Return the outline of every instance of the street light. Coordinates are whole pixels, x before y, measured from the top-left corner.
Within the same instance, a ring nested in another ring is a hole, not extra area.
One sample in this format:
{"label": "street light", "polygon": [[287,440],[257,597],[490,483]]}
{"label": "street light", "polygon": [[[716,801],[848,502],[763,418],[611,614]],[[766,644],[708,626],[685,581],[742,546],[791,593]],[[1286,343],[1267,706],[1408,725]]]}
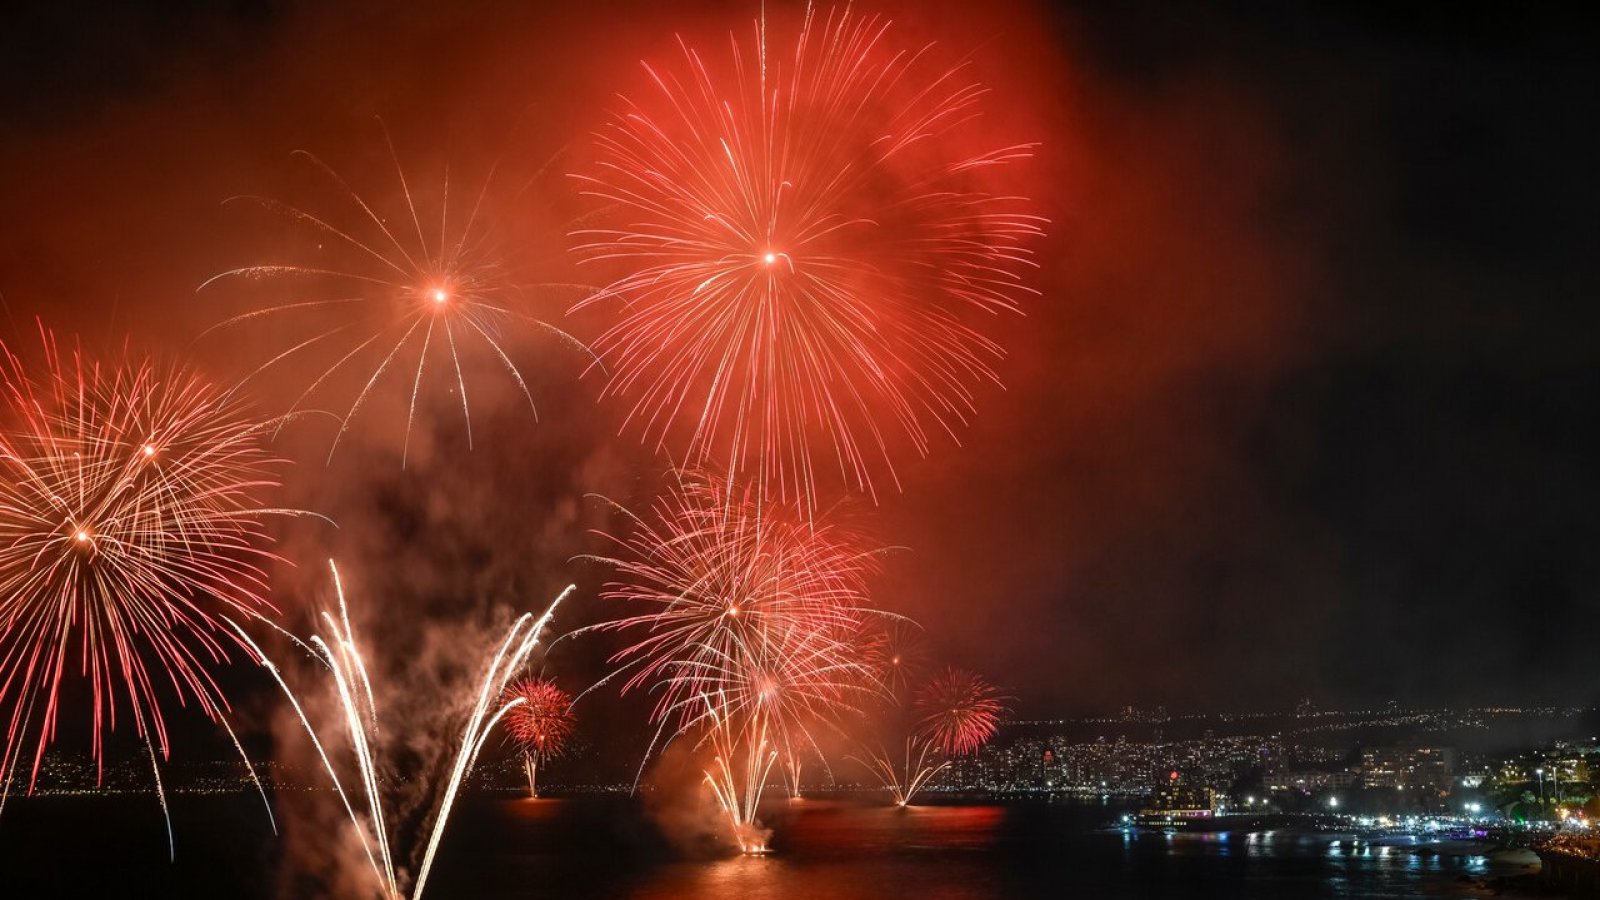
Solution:
{"label": "street light", "polygon": [[1544,768],[1536,768],[1536,774],[1538,778],[1540,803],[1541,807],[1545,802],[1545,794],[1543,784]]}

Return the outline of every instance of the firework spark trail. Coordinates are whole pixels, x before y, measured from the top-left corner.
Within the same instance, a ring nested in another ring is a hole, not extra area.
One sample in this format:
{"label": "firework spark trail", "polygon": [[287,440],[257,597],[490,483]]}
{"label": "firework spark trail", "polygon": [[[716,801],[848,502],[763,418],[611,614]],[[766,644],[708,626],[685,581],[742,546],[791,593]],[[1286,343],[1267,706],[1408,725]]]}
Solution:
{"label": "firework spark trail", "polygon": [[867,752],[865,757],[851,757],[870,771],[890,793],[895,804],[900,807],[907,807],[917,794],[950,765],[950,759],[937,759],[937,751],[930,740],[920,734],[906,738],[903,762],[897,766],[887,750],[881,747]]}
{"label": "firework spark trail", "polygon": [[996,731],[999,719],[1005,713],[1005,700],[994,686],[975,673],[952,667],[928,683],[916,696],[915,709],[919,715],[918,732],[943,753],[954,756],[964,756],[976,752]]}
{"label": "firework spark trail", "polygon": [[704,772],[704,779],[718,805],[728,817],[735,841],[743,854],[767,853],[766,834],[760,827],[757,817],[767,778],[779,755],[778,747],[770,738],[768,727],[772,720],[769,714],[760,711],[741,722],[735,720],[729,707],[718,698],[704,696],[705,716],[710,720],[706,740],[713,754],[711,765]]}
{"label": "firework spark trail", "polygon": [[[338,777],[326,750],[311,724],[298,698],[285,681],[280,670],[242,627],[230,621],[240,639],[250,650],[259,664],[267,670],[289,701],[325,768],[331,775],[334,788],[346,810],[347,817],[353,822],[360,822],[349,797]],[[375,858],[364,829],[357,827],[357,833],[372,869],[381,875],[382,869]],[[287,636],[309,654],[321,658],[316,651],[292,635]]]}
{"label": "firework spark trail", "polygon": [[535,621],[530,614],[523,614],[513,625],[499,649],[479,690],[474,710],[463,732],[462,743],[432,831],[412,895],[413,900],[420,898],[442,837],[444,824],[448,818],[461,784],[475,763],[485,741],[496,724],[519,700],[501,706],[491,717],[487,715],[490,706],[503,692],[506,685],[527,660],[560,602],[576,588],[569,585],[552,603],[545,613]]}
{"label": "firework spark trail", "polygon": [[524,666],[559,604],[576,588],[569,585],[537,620],[531,613],[521,615],[510,627],[483,675],[466,722],[423,852],[417,877],[408,894],[402,890],[384,817],[384,808],[378,779],[379,761],[373,740],[378,713],[372,702],[371,682],[350,623],[344,590],[336,566],[330,561],[339,612],[323,610],[322,619],[332,634],[331,642],[315,634],[304,641],[288,635],[293,642],[317,658],[333,677],[344,724],[356,764],[368,817],[364,823],[322,740],[306,715],[302,704],[271,659],[238,623],[230,622],[241,639],[285,694],[313,745],[361,841],[370,867],[389,898],[421,898],[447,823],[462,784],[472,770],[489,734],[507,713],[526,701],[519,697],[495,706],[517,671]]}
{"label": "firework spark trail", "polygon": [[148,740],[148,732],[146,746],[149,755],[153,777],[157,792],[157,798],[163,812],[169,844],[169,859],[175,861],[175,834],[173,829],[169,807],[163,782],[161,778],[158,758],[154,747]]}
{"label": "firework spark trail", "polygon": [[229,645],[238,646],[220,617],[258,618],[270,612],[266,566],[275,561],[265,520],[294,512],[262,506],[258,496],[275,487],[279,461],[265,450],[265,426],[248,417],[243,405],[186,369],[128,356],[98,363],[75,348],[67,355],[41,324],[42,362],[36,369],[0,344],[0,623],[0,710],[6,710],[5,749],[0,755],[0,782],[8,794],[26,743],[33,742],[28,787],[32,791],[61,714],[61,693],[77,657],[77,673],[91,688],[92,753],[103,778],[104,742],[124,706],[154,762],[170,757],[165,704],[194,705],[221,724],[244,756],[227,718],[228,704],[211,671],[229,660]]}
{"label": "firework spark trail", "polygon": [[[362,779],[372,831],[381,838],[376,842],[382,859],[382,870],[387,878],[387,890],[390,895],[398,895],[394,866],[384,819],[382,799],[379,792],[374,752],[367,725],[373,716],[369,709],[365,721],[349,686],[349,680],[357,675],[356,669],[361,666],[360,657],[347,651],[354,635],[339,632],[329,616],[324,612],[323,619],[334,628],[340,653],[336,654],[320,636],[311,636],[311,643],[320,653],[334,680],[341,711],[345,714],[347,730],[351,738],[356,759],[360,762],[358,770]],[[341,620],[346,609],[343,592],[335,570],[336,591],[340,602]]]}
{"label": "firework spark trail", "polygon": [[508,710],[506,721],[509,734],[522,751],[531,797],[538,798],[536,775],[538,765],[561,754],[575,727],[572,696],[545,678],[524,677],[511,685],[506,692],[507,700],[521,700],[520,704]]}
{"label": "firework spark trail", "polygon": [[268,819],[269,825],[274,834],[278,833],[276,820],[270,800],[267,795],[265,789],[254,768],[251,764],[240,740],[226,717],[222,717],[217,720],[227,733],[236,751],[245,765],[248,776],[252,782],[262,802]]}
{"label": "firework spark trail", "polygon": [[636,641],[613,654],[614,671],[599,683],[621,680],[621,690],[649,689],[658,695],[650,717],[658,728],[645,755],[646,763],[661,745],[686,736],[711,749],[714,760],[706,779],[729,818],[740,848],[750,853],[759,848],[750,831],[767,773],[780,756],[793,759],[817,745],[811,729],[834,721],[874,684],[873,675],[856,651],[856,637],[868,617],[879,614],[867,605],[864,582],[876,559],[856,533],[805,514],[795,506],[781,510],[752,491],[734,495],[703,473],[679,473],[675,486],[656,502],[650,519],[630,514],[631,533],[613,538],[620,556],[602,559],[615,573],[602,590],[602,598],[642,610],[583,629],[636,634]]}
{"label": "firework spark trail", "polygon": [[929,47],[910,52],[890,47],[888,20],[854,15],[848,8],[819,17],[808,8],[790,58],[769,52],[765,15],[758,21],[754,62],[736,39],[727,67],[717,67],[681,39],[678,65],[644,65],[654,92],[625,104],[599,134],[595,169],[577,177],[585,192],[619,211],[620,225],[576,231],[580,257],[624,274],[574,307],[614,306],[617,316],[595,345],[612,370],[605,393],[631,399],[626,422],[660,447],[689,432],[682,458],[691,466],[722,458],[782,497],[814,503],[822,466],[837,467],[839,479],[875,495],[874,470],[895,477],[891,429],[900,431],[918,454],[927,454],[933,430],[955,435],[974,410],[974,383],[998,380],[990,364],[1003,353],[978,325],[1036,292],[1022,280],[1045,220],[1027,213],[1023,198],[991,194],[981,186],[981,171],[1028,157],[1031,144],[971,154],[944,152],[976,115],[983,92],[962,70],[929,68]]}
{"label": "firework spark trail", "polygon": [[[337,374],[362,366],[371,369],[339,419],[339,428],[328,453],[332,456],[356,416],[389,372],[414,358],[402,459],[409,454],[410,434],[432,353],[445,353],[453,377],[447,388],[458,393],[470,447],[473,425],[461,355],[477,344],[505,369],[537,419],[532,391],[503,345],[503,327],[513,320],[541,330],[587,354],[587,349],[562,331],[512,308],[520,293],[491,241],[484,208],[493,180],[492,171],[459,225],[452,223],[448,173],[444,179],[437,215],[422,215],[427,201],[414,193],[386,132],[385,137],[403,199],[405,227],[391,227],[384,215],[324,161],[302,150],[294,155],[309,162],[335,189],[346,206],[339,215],[330,215],[259,197],[244,197],[295,225],[318,241],[317,263],[262,263],[233,269],[209,278],[199,289],[227,280],[288,282],[295,292],[282,302],[229,318],[207,331],[246,325],[265,318],[304,321],[309,336],[274,354],[245,376],[245,382],[283,364],[327,349],[335,359],[296,398],[289,411],[296,412],[326,389]],[[423,220],[439,222],[436,234],[423,226]]]}
{"label": "firework spark trail", "polygon": [[[817,748],[791,744],[782,747],[781,765],[785,783],[791,800],[802,800],[802,780],[808,752]],[[817,758],[821,760],[826,768],[826,759],[818,753]]]}

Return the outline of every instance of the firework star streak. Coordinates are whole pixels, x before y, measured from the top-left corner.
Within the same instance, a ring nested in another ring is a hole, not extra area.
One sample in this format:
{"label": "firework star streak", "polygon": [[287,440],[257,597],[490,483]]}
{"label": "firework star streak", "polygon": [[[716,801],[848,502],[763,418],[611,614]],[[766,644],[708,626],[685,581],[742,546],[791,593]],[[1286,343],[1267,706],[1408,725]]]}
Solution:
{"label": "firework star streak", "polygon": [[182,368],[126,357],[105,364],[74,350],[64,356],[54,338],[45,332],[42,365],[34,369],[0,345],[0,585],[0,710],[7,730],[0,779],[8,788],[25,752],[31,752],[31,790],[46,749],[56,736],[64,681],[81,677],[91,689],[94,755],[102,768],[105,735],[126,715],[155,756],[169,753],[164,704],[192,704],[226,727],[227,702],[211,673],[238,644],[218,617],[253,618],[267,612],[268,517],[285,511],[262,507],[259,497],[275,486],[278,461],[265,450],[263,429],[228,395]]}
{"label": "firework star streak", "polygon": [[792,49],[770,53],[764,21],[752,46],[736,42],[722,67],[680,40],[682,57],[674,66],[645,65],[654,89],[625,104],[598,136],[597,163],[579,179],[587,193],[606,203],[617,224],[577,232],[580,255],[621,275],[581,304],[614,307],[617,317],[594,346],[611,370],[607,393],[630,398],[629,422],[662,445],[687,440],[676,454],[692,466],[724,459],[780,494],[812,498],[828,468],[844,482],[871,492],[875,470],[893,475],[897,429],[921,455],[935,430],[953,434],[973,411],[975,384],[996,378],[990,363],[1002,352],[979,326],[1032,292],[1021,278],[1044,220],[1026,213],[1026,201],[985,190],[986,171],[1030,154],[1026,144],[971,154],[955,152],[985,93],[961,69],[930,68],[927,51],[892,48],[888,21],[836,11],[821,18],[808,11]]}

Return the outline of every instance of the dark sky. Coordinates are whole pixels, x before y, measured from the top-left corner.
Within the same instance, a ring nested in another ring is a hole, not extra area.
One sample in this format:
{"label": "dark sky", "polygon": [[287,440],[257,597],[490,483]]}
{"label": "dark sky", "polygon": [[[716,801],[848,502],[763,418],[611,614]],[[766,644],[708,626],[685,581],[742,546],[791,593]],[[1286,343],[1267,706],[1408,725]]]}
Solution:
{"label": "dark sky", "polygon": [[[1053,223],[1042,250],[1041,299],[996,330],[1010,352],[963,440],[903,465],[904,491],[863,512],[886,544],[904,545],[880,583],[882,602],[923,619],[939,652],[1010,685],[1026,713],[1091,711],[1131,703],[1202,709],[1381,702],[1589,701],[1594,697],[1600,437],[1596,328],[1595,34],[1547,7],[1444,16],[1406,5],[1377,12],[1283,3],[968,4],[888,1],[900,36],[973,53],[996,140],[1040,139],[1040,155],[1014,175]],[[297,147],[358,170],[380,145],[379,114],[409,162],[484,172],[497,158],[522,173],[581,154],[612,94],[639,85],[638,58],[668,54],[674,30],[713,44],[753,16],[754,3],[716,2],[678,13],[658,3],[576,4],[156,3],[89,15],[51,3],[8,15],[0,56],[0,291],[18,322],[38,314],[93,343],[132,339],[224,371],[233,348],[193,340],[231,310],[193,288],[216,271],[251,260],[249,220],[222,200],[283,187]],[[336,551],[356,560],[416,559],[447,582],[458,565],[538,596],[571,577],[565,556],[583,548],[584,490],[647,492],[662,462],[595,426],[597,385],[556,354],[529,363],[544,410],[539,426],[500,409],[466,462],[431,480],[428,455],[406,474],[374,475],[366,449],[327,469],[313,452],[295,476],[344,514]],[[564,180],[549,177],[529,193],[528,227],[559,238],[572,219]],[[568,278],[559,242],[534,263]]]}

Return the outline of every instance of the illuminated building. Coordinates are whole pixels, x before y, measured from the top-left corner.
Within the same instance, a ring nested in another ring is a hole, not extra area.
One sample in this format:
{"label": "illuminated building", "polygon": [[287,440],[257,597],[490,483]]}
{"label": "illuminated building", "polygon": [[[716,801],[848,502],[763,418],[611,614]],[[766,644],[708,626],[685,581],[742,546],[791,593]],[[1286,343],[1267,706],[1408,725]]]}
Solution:
{"label": "illuminated building", "polygon": [[1361,750],[1361,770],[1363,786],[1369,788],[1429,788],[1448,791],[1456,768],[1456,749],[1447,747],[1411,746],[1369,747]]}

